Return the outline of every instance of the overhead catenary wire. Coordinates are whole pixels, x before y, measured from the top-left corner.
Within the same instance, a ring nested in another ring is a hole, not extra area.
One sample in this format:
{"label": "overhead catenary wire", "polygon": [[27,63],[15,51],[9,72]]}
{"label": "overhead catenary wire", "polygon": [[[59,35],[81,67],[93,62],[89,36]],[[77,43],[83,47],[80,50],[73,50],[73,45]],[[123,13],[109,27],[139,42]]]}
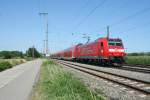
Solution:
{"label": "overhead catenary wire", "polygon": [[128,19],[134,18],[134,17],[144,13],[150,10],[150,7],[146,8],[145,8],[130,15],[112,24],[110,24],[110,27],[113,27],[118,25],[125,21],[130,20]]}
{"label": "overhead catenary wire", "polygon": [[99,4],[90,11],[82,20],[78,23],[74,29],[77,30],[81,24],[83,24],[88,18],[88,17],[94,13],[96,9],[97,9],[104,4],[107,0],[102,0]]}
{"label": "overhead catenary wire", "polygon": [[[128,17],[123,18],[120,20],[116,22],[109,25],[111,28],[118,25],[122,23],[135,17],[142,14],[147,12],[150,11],[150,7],[146,7],[148,8],[145,8],[136,12],[132,14],[127,16]],[[106,26],[105,26],[101,28],[99,29],[101,30],[106,29]],[[135,30],[133,29],[137,27],[135,27],[133,28],[132,28],[126,31]]]}
{"label": "overhead catenary wire", "polygon": [[91,0],[87,0],[85,4],[80,8],[79,7],[79,11],[77,15],[75,16],[73,21],[77,19],[81,14],[83,11],[87,6]]}
{"label": "overhead catenary wire", "polygon": [[[78,19],[81,14],[83,10],[84,9],[85,9],[91,0],[87,0],[85,4],[80,8],[80,10],[76,16],[74,17],[73,21]],[[75,33],[72,33],[72,37],[74,34]],[[73,27],[73,29],[74,29],[74,28]]]}
{"label": "overhead catenary wire", "polygon": [[[117,26],[118,25],[125,21],[135,17],[139,15],[147,12],[150,11],[150,7],[146,8],[145,8],[139,11],[134,13],[135,14],[130,15],[125,18],[124,18],[121,20],[115,23],[111,24],[111,27]],[[123,32],[118,32],[121,33],[126,33],[130,31],[131,31],[142,28],[146,26],[150,25],[150,22],[143,24],[142,25],[133,27],[128,29]]]}
{"label": "overhead catenary wire", "polygon": [[[79,23],[77,23],[75,27],[74,27],[71,35],[73,36],[74,35],[74,31],[76,31],[81,25],[82,24],[88,19],[88,17],[94,13],[96,9],[97,9],[104,4],[107,0],[102,0],[102,1],[98,3],[99,4],[95,6],[82,20],[81,19]],[[79,13],[80,15],[81,11],[82,10],[89,4],[90,0],[87,0],[87,1],[83,7],[81,9]],[[73,45],[73,41],[71,44]]]}
{"label": "overhead catenary wire", "polygon": [[[97,6],[92,9],[86,17],[77,24],[76,29],[78,29],[78,27],[82,24],[83,24],[84,21],[93,13],[94,13],[95,10],[104,4],[107,0],[104,0],[97,5]],[[127,2],[122,6],[119,8],[123,8],[125,4],[126,6],[127,3]],[[88,0],[86,4],[84,5],[86,6],[88,4],[90,0]],[[101,30],[106,29],[106,26],[100,29]],[[115,11],[114,10],[114,12],[115,12]],[[113,14],[114,14],[114,13],[113,12]]]}
{"label": "overhead catenary wire", "polygon": [[142,28],[150,25],[150,22],[146,23],[145,23],[139,26],[133,27],[128,29],[123,32],[118,32],[121,33],[125,33],[131,31],[133,31],[137,29],[141,29]]}

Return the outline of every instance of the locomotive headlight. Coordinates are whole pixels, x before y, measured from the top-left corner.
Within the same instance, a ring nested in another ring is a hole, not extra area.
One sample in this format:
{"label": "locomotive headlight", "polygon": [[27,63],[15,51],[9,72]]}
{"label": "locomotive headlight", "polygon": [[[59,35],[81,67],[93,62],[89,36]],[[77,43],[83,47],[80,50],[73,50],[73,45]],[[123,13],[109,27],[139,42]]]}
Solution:
{"label": "locomotive headlight", "polygon": [[115,52],[115,49],[109,49],[109,52]]}

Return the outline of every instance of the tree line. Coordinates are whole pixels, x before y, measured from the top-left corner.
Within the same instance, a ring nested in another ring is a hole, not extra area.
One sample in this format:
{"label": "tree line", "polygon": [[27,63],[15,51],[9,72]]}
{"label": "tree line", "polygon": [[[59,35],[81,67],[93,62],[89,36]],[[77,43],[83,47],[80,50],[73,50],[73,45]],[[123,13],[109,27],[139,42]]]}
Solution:
{"label": "tree line", "polygon": [[36,58],[41,57],[41,55],[37,49],[33,47],[31,48],[30,48],[24,53],[21,51],[0,51],[0,57],[1,59],[5,59],[18,58],[32,57]]}
{"label": "tree line", "polygon": [[150,56],[150,52],[143,52],[137,53],[139,52],[135,52],[131,53],[127,53],[128,56]]}

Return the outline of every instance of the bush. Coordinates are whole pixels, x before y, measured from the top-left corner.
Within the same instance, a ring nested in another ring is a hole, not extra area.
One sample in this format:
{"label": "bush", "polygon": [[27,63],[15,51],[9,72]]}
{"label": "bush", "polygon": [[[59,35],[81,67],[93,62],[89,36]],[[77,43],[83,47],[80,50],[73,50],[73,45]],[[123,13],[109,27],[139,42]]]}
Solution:
{"label": "bush", "polygon": [[20,63],[24,63],[26,61],[21,59],[20,62]]}
{"label": "bush", "polygon": [[12,60],[11,64],[14,66],[19,64],[22,63],[18,60]]}
{"label": "bush", "polygon": [[25,57],[26,62],[27,61],[30,61],[34,59],[31,57]]}
{"label": "bush", "polygon": [[0,62],[0,71],[2,71],[9,68],[12,68],[12,65],[7,61],[2,61],[4,62]]}

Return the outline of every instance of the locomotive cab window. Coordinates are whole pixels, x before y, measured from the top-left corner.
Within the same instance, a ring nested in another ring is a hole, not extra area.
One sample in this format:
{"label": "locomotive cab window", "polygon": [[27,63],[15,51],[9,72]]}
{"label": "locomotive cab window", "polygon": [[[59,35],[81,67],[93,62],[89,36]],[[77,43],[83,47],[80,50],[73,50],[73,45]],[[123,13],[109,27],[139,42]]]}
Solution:
{"label": "locomotive cab window", "polygon": [[109,42],[109,45],[114,46],[115,46],[115,43],[113,42]]}
{"label": "locomotive cab window", "polygon": [[111,46],[122,46],[122,43],[119,41],[109,41],[108,45],[109,44]]}
{"label": "locomotive cab window", "polygon": [[122,46],[122,44],[123,43],[120,42],[116,43],[116,46]]}

